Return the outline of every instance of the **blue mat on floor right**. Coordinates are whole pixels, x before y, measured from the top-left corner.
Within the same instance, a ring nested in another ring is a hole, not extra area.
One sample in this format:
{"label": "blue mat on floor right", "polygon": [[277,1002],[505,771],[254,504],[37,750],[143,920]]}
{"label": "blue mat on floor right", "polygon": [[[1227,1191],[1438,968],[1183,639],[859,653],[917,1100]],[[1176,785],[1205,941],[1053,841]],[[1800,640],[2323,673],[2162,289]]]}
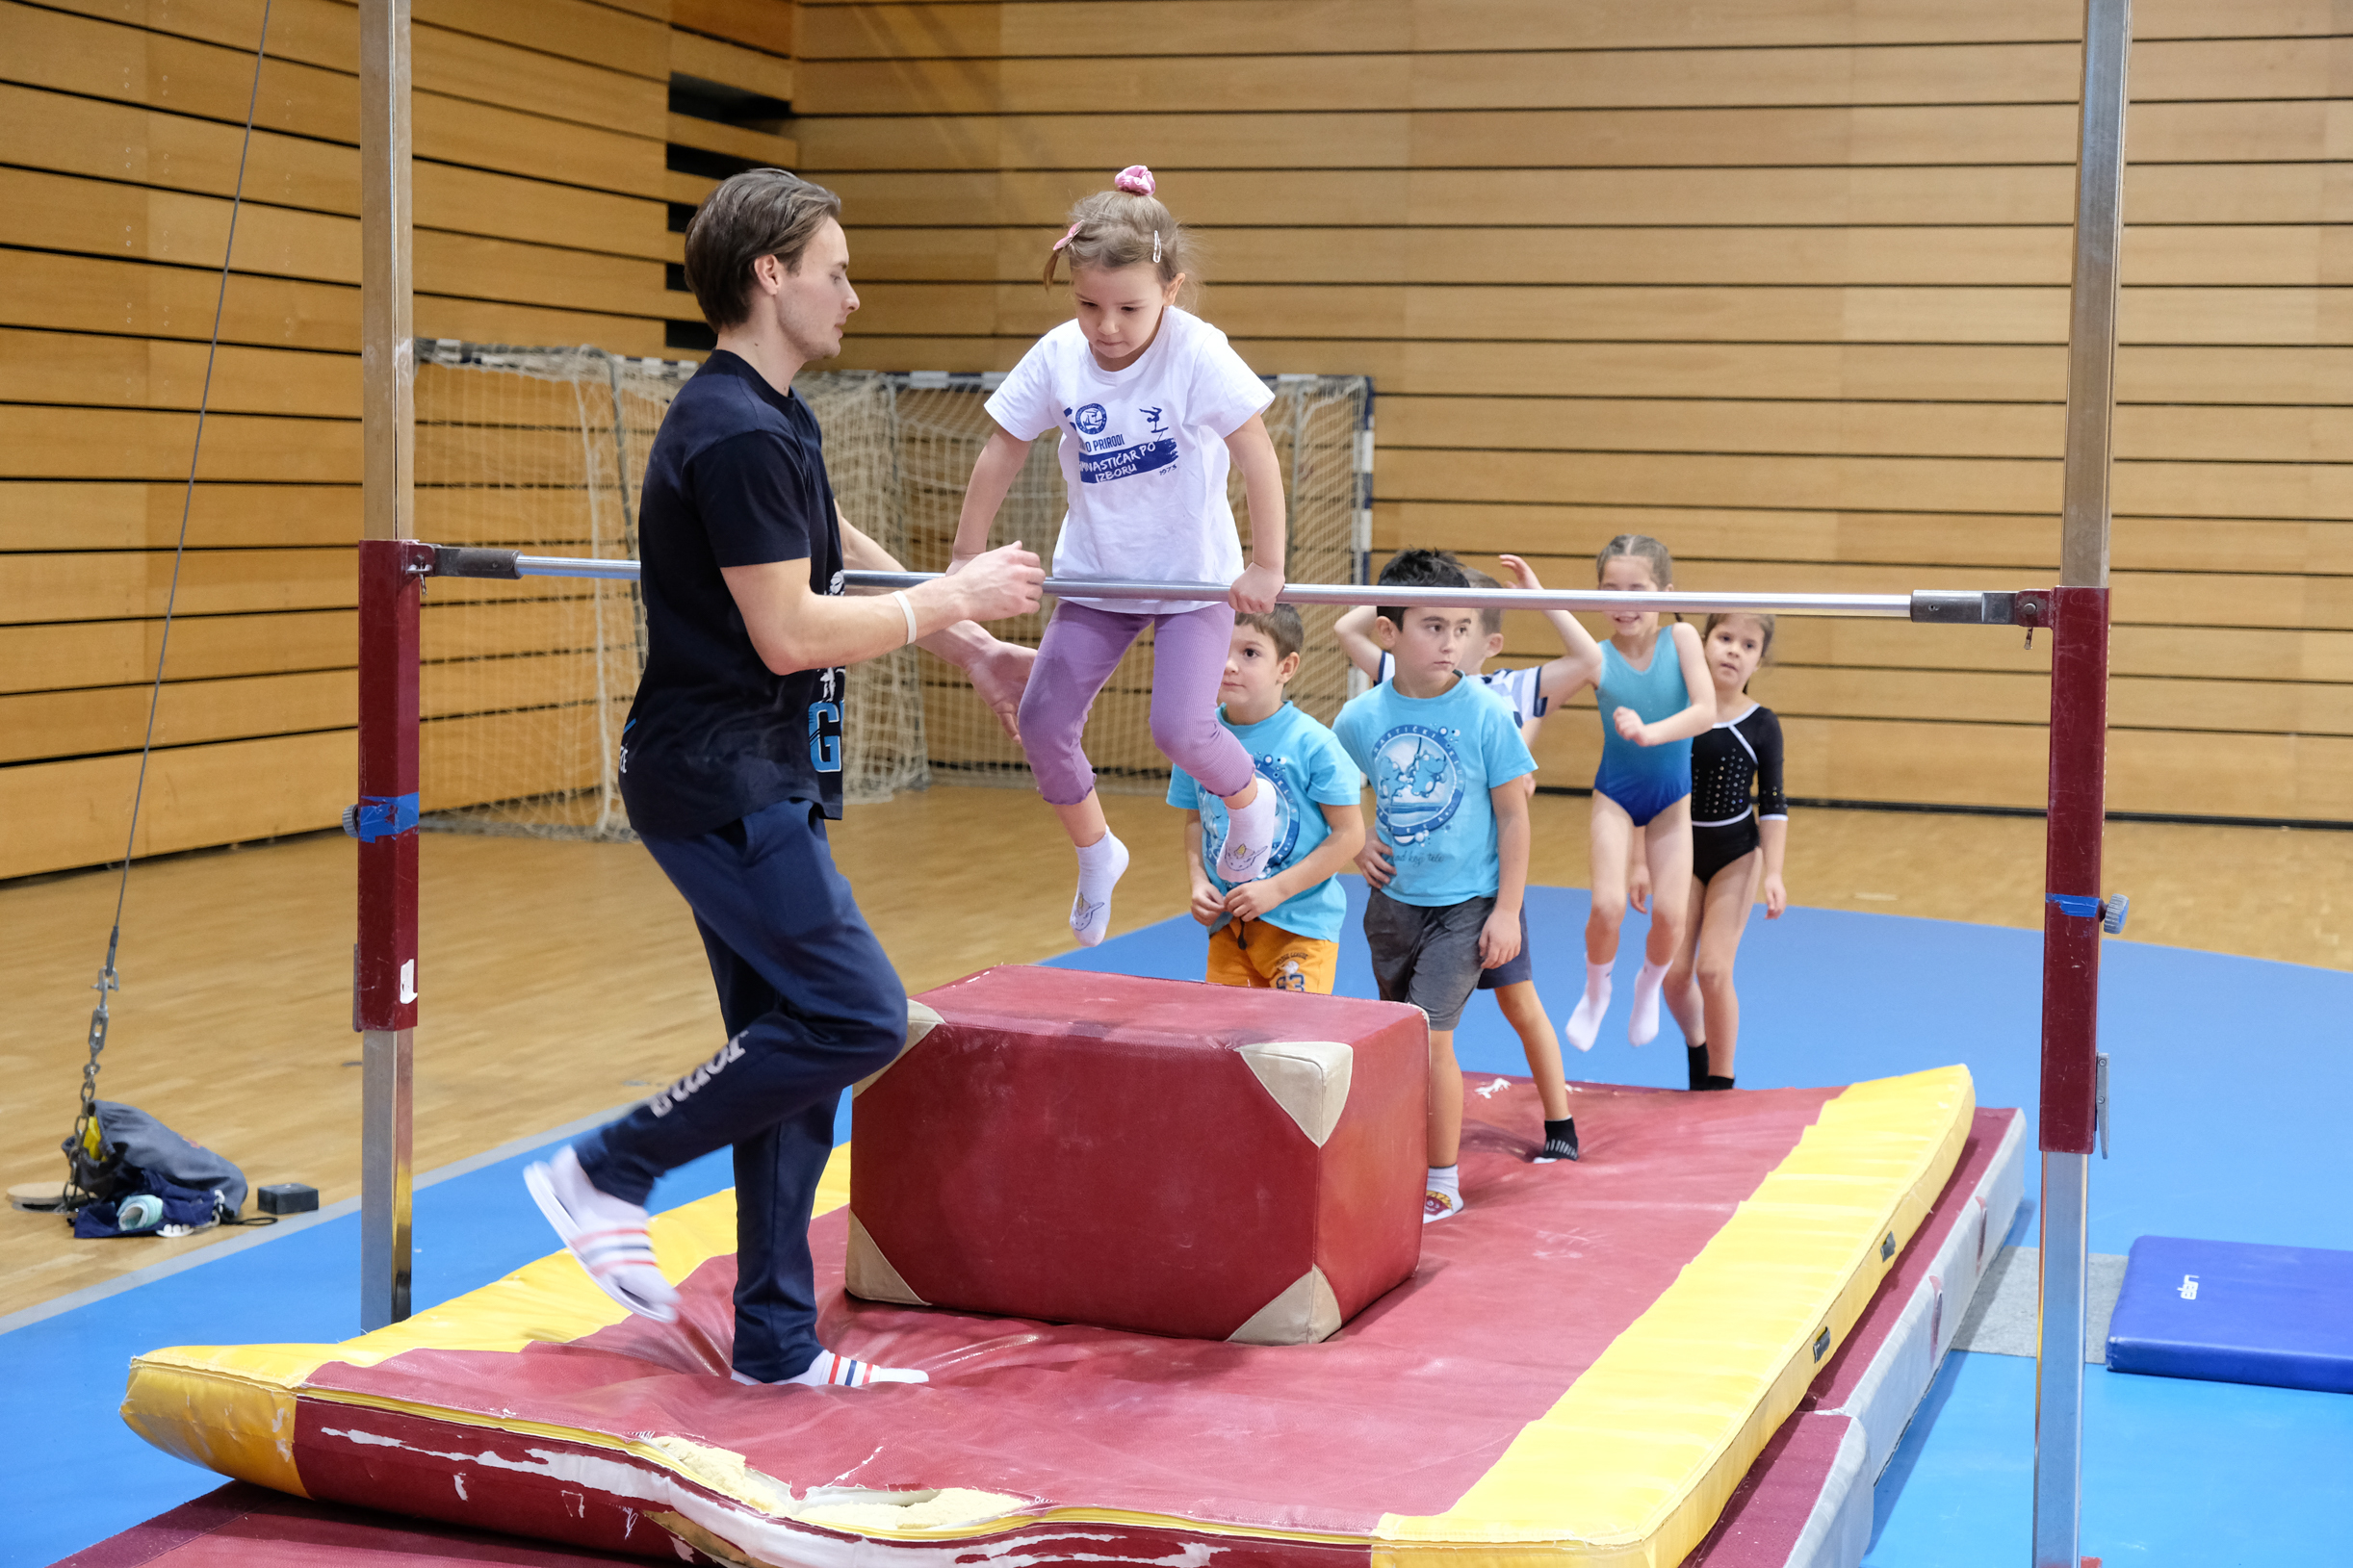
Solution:
{"label": "blue mat on floor right", "polygon": [[2110,1371],[2353,1394],[2353,1251],[2148,1236],[2133,1243],[2107,1339],[2105,1358]]}

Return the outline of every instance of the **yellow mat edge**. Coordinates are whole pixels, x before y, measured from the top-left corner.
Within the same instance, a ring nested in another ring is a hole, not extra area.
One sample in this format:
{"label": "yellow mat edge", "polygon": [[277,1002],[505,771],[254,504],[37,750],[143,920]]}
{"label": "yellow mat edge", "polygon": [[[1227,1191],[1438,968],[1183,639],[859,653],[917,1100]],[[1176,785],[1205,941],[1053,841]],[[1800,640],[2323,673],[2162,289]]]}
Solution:
{"label": "yellow mat edge", "polygon": [[[1675,1487],[1653,1476],[1620,1475],[1661,1445],[1627,1446],[1602,1422],[1578,1420],[1612,1376],[1612,1362],[1640,1357],[1645,1341],[1691,1320],[1696,1296],[1702,1313],[1711,1255],[1755,1249],[1756,1236],[1790,1220],[1780,1205],[1745,1203],[1660,1298],[1607,1349],[1545,1416],[1528,1425],[1490,1470],[1447,1513],[1425,1517],[1384,1516],[1373,1555],[1375,1568],[1505,1568],[1572,1560],[1583,1568],[1671,1568],[1703,1539],[1768,1440],[1795,1409],[1819,1370],[1844,1340],[1956,1168],[1975,1115],[1974,1084],[1965,1067],[1957,1066],[1850,1086],[1828,1101],[1791,1155],[1818,1170],[1843,1142],[1875,1162],[1885,1159],[1887,1105],[1925,1097],[1941,1102],[1941,1117],[1922,1130],[1907,1180],[1881,1176],[1886,1200],[1867,1232],[1858,1226],[1856,1265],[1826,1309],[1812,1315],[1763,1392],[1739,1410],[1718,1398],[1691,1401],[1691,1426],[1713,1425],[1693,1485]],[[1563,1507],[1598,1493],[1658,1500],[1641,1516],[1594,1528],[1575,1524]],[[1753,1298],[1742,1302],[1745,1313],[1762,1310]]]}

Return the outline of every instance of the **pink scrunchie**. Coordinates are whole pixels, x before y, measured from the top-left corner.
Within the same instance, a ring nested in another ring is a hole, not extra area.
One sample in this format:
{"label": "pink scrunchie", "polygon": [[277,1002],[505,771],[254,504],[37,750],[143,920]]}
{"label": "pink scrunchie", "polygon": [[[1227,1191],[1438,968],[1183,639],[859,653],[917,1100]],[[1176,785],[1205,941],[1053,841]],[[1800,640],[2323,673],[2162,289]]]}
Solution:
{"label": "pink scrunchie", "polygon": [[1150,196],[1155,192],[1155,179],[1147,167],[1139,164],[1125,167],[1115,177],[1114,184],[1117,189],[1136,194]]}

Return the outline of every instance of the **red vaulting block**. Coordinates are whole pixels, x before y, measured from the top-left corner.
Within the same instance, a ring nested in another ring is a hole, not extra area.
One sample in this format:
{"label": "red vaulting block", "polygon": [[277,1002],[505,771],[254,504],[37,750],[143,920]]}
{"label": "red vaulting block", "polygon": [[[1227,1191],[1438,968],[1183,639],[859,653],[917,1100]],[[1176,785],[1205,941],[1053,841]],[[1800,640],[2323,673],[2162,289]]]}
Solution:
{"label": "red vaulting block", "polygon": [[1321,1341],[1415,1270],[1420,1247],[1428,1073],[1427,1023],[1418,1010],[1399,1004],[1038,967],[1005,966],[983,971],[915,999],[909,1049],[856,1090],[846,1285],[866,1298],[1257,1345]]}

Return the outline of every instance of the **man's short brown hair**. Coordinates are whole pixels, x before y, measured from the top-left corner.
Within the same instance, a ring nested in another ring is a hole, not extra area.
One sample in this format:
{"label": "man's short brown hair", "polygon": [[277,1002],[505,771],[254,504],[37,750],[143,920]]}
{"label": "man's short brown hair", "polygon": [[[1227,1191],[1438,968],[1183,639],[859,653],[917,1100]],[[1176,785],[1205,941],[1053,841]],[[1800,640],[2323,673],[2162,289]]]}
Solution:
{"label": "man's short brown hair", "polygon": [[840,220],[840,201],[837,193],[782,169],[764,167],[734,175],[719,185],[702,204],[690,223],[685,241],[685,275],[708,322],[716,332],[734,327],[748,320],[756,260],[773,254],[789,272],[796,272],[810,243],[827,219]]}

